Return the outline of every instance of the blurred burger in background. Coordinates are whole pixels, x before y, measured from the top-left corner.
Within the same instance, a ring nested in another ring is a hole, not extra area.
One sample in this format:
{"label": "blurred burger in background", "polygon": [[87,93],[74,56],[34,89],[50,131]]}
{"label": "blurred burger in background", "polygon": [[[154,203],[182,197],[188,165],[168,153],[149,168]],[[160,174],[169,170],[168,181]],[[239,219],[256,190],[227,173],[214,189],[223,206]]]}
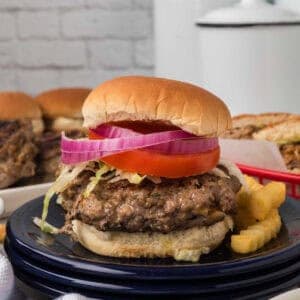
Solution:
{"label": "blurred burger in background", "polygon": [[38,151],[36,144],[37,137],[41,135],[44,127],[42,119],[42,115],[39,106],[35,103],[31,97],[23,93],[17,92],[0,92],[0,178],[0,188],[5,188],[15,183],[21,179],[33,176],[35,173],[36,166],[34,161]]}
{"label": "blurred burger in background", "polygon": [[83,117],[82,119],[81,109],[84,101],[91,90],[87,88],[61,88],[47,91],[40,94],[35,98],[36,103],[38,103],[42,111],[45,126],[45,130],[39,142],[40,152],[38,156],[38,179],[44,182],[54,181],[60,160],[60,143],[61,133],[64,132],[68,137],[75,138],[79,138],[84,136],[85,132],[82,127]]}
{"label": "blurred burger in background", "polygon": [[222,137],[236,139],[246,139],[265,140],[276,143],[283,158],[287,168],[291,172],[298,174],[300,174],[300,115],[287,113],[264,113],[256,115],[250,114],[244,114],[233,117],[233,127],[224,134]]}

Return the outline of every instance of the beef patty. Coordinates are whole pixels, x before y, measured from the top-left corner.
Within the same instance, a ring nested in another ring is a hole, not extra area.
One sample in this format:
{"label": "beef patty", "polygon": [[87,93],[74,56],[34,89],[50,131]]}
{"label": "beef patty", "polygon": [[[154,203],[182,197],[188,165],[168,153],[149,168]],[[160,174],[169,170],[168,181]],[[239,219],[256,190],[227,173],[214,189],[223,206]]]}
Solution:
{"label": "beef patty", "polygon": [[111,231],[113,230],[131,232],[160,232],[167,233],[174,230],[182,229],[192,227],[198,225],[210,225],[223,219],[225,214],[230,214],[234,213],[236,206],[235,195],[241,187],[240,183],[236,177],[222,178],[211,174],[207,174],[179,179],[163,179],[160,184],[156,184],[146,179],[139,185],[130,184],[127,180],[123,180],[113,183],[103,181],[99,183],[94,191],[87,197],[81,196],[82,186],[86,186],[90,174],[84,172],[77,179],[71,187],[63,193],[63,200],[63,207],[68,210],[67,217],[67,221],[74,219],[78,219],[88,224],[93,225],[99,230],[106,231]]}
{"label": "beef patty", "polygon": [[13,120],[11,121],[0,121],[0,188],[5,187],[7,182],[13,183],[21,178],[33,176],[35,172],[35,166],[34,159],[37,153],[37,148],[35,144],[35,137],[32,128],[31,120]]}

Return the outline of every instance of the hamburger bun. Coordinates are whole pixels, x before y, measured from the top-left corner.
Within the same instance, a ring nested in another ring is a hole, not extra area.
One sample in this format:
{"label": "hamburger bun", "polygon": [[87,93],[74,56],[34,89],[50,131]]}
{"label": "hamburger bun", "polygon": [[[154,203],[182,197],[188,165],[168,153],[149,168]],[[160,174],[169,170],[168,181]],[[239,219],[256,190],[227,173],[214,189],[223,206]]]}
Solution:
{"label": "hamburger bun", "polygon": [[231,217],[226,216],[223,220],[212,225],[201,227],[194,227],[184,230],[174,231],[167,234],[159,233],[140,233],[114,232],[107,232],[99,231],[94,227],[77,220],[72,220],[72,228],[75,235],[78,240],[84,247],[97,254],[106,256],[131,258],[148,257],[150,258],[157,257],[163,258],[168,257],[172,257],[177,260],[198,261],[201,254],[206,254],[212,251],[222,243],[227,232],[233,228],[233,222]]}
{"label": "hamburger bun", "polygon": [[284,113],[263,113],[258,115],[250,114],[244,114],[236,116],[232,118],[233,126],[233,128],[241,127],[245,127],[249,125],[252,126],[250,125],[257,127],[262,127],[266,126],[280,122],[282,122],[290,118],[293,118],[294,114]]}
{"label": "hamburger bun", "polygon": [[266,140],[274,142],[278,144],[280,144],[295,143],[300,142],[300,116],[294,116],[294,118],[291,118],[286,121],[271,125],[253,134],[253,138],[259,140]]}
{"label": "hamburger bun", "polygon": [[40,106],[44,117],[50,119],[55,119],[60,117],[77,119],[82,117],[81,109],[84,101],[90,92],[91,90],[87,88],[58,88],[60,89],[55,89],[44,92],[36,96],[35,100]]}
{"label": "hamburger bun", "polygon": [[201,88],[191,84],[173,80],[159,78],[138,76],[129,76],[127,77],[122,77],[107,81],[100,85],[91,92],[84,103],[83,108],[84,126],[90,128],[94,128],[101,124],[109,122],[132,121],[158,121],[179,127],[191,133],[201,136],[217,136],[231,127],[231,117],[229,111],[224,103],[217,97],[211,93]]}
{"label": "hamburger bun", "polygon": [[21,92],[16,92],[9,91],[5,92],[0,92],[0,108],[1,106],[0,115],[0,120],[10,120],[27,119],[31,119],[32,123],[33,130],[35,134],[41,134],[44,129],[44,124],[42,118],[42,114],[40,109],[38,105],[33,100],[33,98],[26,94]]}
{"label": "hamburger bun", "polygon": [[38,105],[34,102],[32,97],[24,93],[18,92],[13,92],[10,91],[6,92],[0,92],[0,120],[5,120],[28,119],[40,119],[42,114],[40,109]]}

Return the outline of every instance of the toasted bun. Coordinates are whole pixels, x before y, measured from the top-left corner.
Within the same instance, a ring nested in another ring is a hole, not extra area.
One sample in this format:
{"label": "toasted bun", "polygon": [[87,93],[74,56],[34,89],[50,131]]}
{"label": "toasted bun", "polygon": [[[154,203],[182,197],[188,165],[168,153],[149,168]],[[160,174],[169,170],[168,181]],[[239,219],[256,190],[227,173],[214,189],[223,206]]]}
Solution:
{"label": "toasted bun", "polygon": [[226,106],[219,98],[207,91],[197,86],[182,82],[173,80],[150,77],[132,76],[118,78],[105,82],[92,91],[83,105],[84,126],[90,128],[94,128],[103,123],[109,122],[126,121],[161,121],[167,124],[172,124],[197,135],[218,135],[231,127],[231,116]]}
{"label": "toasted bun", "polygon": [[42,110],[44,116],[51,119],[59,117],[74,118],[81,118],[82,116],[81,111],[83,103],[86,98],[91,90],[87,88],[59,88],[61,89],[50,90],[42,93],[38,95],[35,99],[40,106]]}
{"label": "toasted bun", "polygon": [[78,220],[72,222],[74,232],[79,241],[84,247],[97,254],[106,256],[135,258],[144,257],[158,257],[163,258],[168,257],[172,257],[177,260],[198,261],[201,254],[207,254],[218,246],[223,240],[227,232],[233,228],[233,222],[230,216],[226,216],[224,220],[207,227],[194,227],[189,229],[171,232],[167,234],[157,233],[137,233],[115,232],[104,232],[96,230],[95,227],[85,224]]}
{"label": "toasted bun", "polygon": [[272,125],[260,130],[257,132],[253,134],[253,138],[255,139],[272,141],[281,144],[293,143],[300,142],[300,116],[295,116],[293,119],[289,119],[289,120]]}
{"label": "toasted bun", "polygon": [[13,92],[7,91],[9,92],[0,92],[0,120],[4,120],[21,119],[25,118],[30,119],[37,119],[41,118],[41,111],[39,107],[33,100],[29,95],[19,92]]}
{"label": "toasted bun", "polygon": [[244,114],[233,117],[232,121],[233,123],[233,128],[242,127],[249,126],[247,125],[252,125],[258,127],[262,127],[284,121],[290,118],[293,118],[294,115],[287,113],[264,113],[262,114],[255,115],[249,114]]}

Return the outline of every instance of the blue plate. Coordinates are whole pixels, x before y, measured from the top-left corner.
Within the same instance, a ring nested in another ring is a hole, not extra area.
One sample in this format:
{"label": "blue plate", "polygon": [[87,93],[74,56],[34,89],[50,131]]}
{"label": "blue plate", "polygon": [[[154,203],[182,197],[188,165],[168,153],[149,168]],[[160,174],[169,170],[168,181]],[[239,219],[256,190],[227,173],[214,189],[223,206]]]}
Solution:
{"label": "blue plate", "polygon": [[[177,262],[171,259],[122,259],[105,257],[96,255],[85,249],[65,235],[52,236],[41,232],[32,222],[32,218],[41,215],[42,207],[42,196],[27,203],[14,212],[8,220],[7,235],[13,248],[20,250],[23,255],[31,258],[43,265],[48,265],[60,269],[67,269],[72,273],[92,275],[109,278],[145,280],[189,280],[199,278],[223,277],[263,270],[285,263],[296,258],[300,252],[300,203],[288,198],[281,210],[284,225],[278,237],[270,242],[262,249],[251,255],[237,255],[232,252],[227,242],[210,254],[202,257],[199,263],[191,263]],[[64,224],[64,211],[52,200],[49,211],[48,221],[52,224],[59,227]]]}
{"label": "blue plate", "polygon": [[[297,287],[300,279],[300,274],[288,276],[286,278],[275,281],[269,284],[265,284],[257,288],[253,287],[249,290],[248,288],[242,291],[237,292],[221,293],[197,295],[160,296],[156,294],[155,299],[158,300],[171,300],[182,299],[183,297],[188,300],[197,300],[201,299],[210,300],[236,299],[243,300],[248,300],[252,299],[259,300],[264,300],[290,289]],[[25,273],[17,269],[14,269],[16,277],[29,287],[39,291],[39,292],[52,298],[57,297],[66,293],[79,293],[86,296],[102,300],[131,300],[135,299],[146,300],[153,300],[153,295],[148,296],[146,295],[120,295],[109,293],[109,294],[97,291],[91,291],[76,287],[70,287],[62,284],[50,283],[36,276]]]}
{"label": "blue plate", "polygon": [[13,265],[14,269],[28,274],[30,278],[37,275],[41,280],[70,287],[79,289],[92,290],[100,292],[121,294],[144,295],[176,295],[189,293],[189,295],[194,294],[209,294],[217,292],[230,292],[239,290],[252,288],[258,285],[270,283],[280,279],[284,280],[288,277],[300,273],[300,256],[294,260],[279,266],[254,274],[252,273],[240,275],[236,277],[230,277],[203,279],[197,279],[186,281],[165,281],[155,282],[151,281],[121,280],[102,278],[98,276],[80,276],[80,274],[71,273],[66,270],[57,269],[48,267],[46,268],[42,265],[38,265],[37,262],[22,256],[17,249],[13,249],[7,239],[5,245],[5,249]]}

